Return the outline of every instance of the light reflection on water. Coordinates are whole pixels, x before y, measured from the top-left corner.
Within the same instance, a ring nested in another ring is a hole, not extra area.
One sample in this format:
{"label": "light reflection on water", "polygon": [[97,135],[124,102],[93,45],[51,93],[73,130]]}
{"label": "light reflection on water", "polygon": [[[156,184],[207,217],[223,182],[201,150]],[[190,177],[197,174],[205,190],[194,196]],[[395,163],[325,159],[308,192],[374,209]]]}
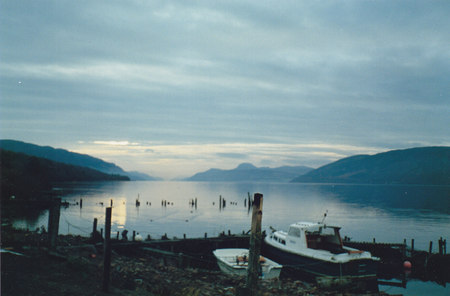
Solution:
{"label": "light reflection on water", "polygon": [[[170,237],[203,237],[206,232],[210,238],[224,232],[241,233],[250,229],[251,216],[244,204],[248,192],[253,193],[258,192],[263,193],[263,229],[269,230],[269,226],[279,229],[287,229],[289,224],[299,221],[321,221],[324,213],[328,210],[327,223],[342,226],[341,234],[357,241],[372,241],[373,237],[379,242],[401,243],[405,238],[409,244],[414,237],[416,249],[428,250],[429,242],[433,240],[435,247],[438,238],[450,238],[450,187],[415,186],[331,185],[307,184],[227,183],[191,182],[119,182],[71,184],[64,186],[64,190],[69,193],[62,195],[62,199],[73,204],[83,199],[83,207],[72,205],[67,208],[61,208],[60,233],[90,236],[94,218],[98,218],[98,229],[104,228],[105,209],[113,199],[112,222],[112,237],[127,228],[130,237],[133,230],[145,237],[160,238],[164,233]],[[433,291],[432,295],[446,295],[449,289],[432,283],[412,282],[407,289],[394,288],[401,293],[411,295],[420,290]],[[25,219],[16,221],[14,226],[32,229],[42,226],[47,227],[48,213],[44,211],[38,218],[32,221]],[[219,209],[219,195],[226,199],[227,205],[224,209]],[[197,208],[191,206],[188,201],[197,198]],[[136,208],[136,200],[139,196],[140,206]],[[165,200],[169,202],[167,206],[160,205]],[[381,288],[391,291],[392,287]],[[233,206],[230,202],[238,203]]]}
{"label": "light reflection on water", "polygon": [[[112,224],[112,233],[126,229],[131,232],[135,230],[145,236],[159,237],[166,233],[170,237],[182,237],[184,233],[189,237],[215,236],[222,232],[241,233],[250,229],[250,216],[244,202],[248,193],[260,192],[264,194],[263,215],[263,229],[267,229],[271,226],[277,229],[286,229],[292,223],[298,221],[321,221],[324,213],[328,211],[326,222],[343,227],[341,234],[356,240],[369,241],[398,242],[409,241],[414,237],[416,248],[427,250],[429,241],[437,241],[441,236],[445,238],[450,236],[450,187],[410,186],[334,185],[255,183],[164,182],[141,182],[117,182],[72,184],[65,186],[72,191],[62,196],[63,200],[74,204],[83,198],[83,208],[76,205],[61,209],[60,233],[64,234],[68,233],[86,235],[90,235],[94,218],[98,218],[98,228],[103,228],[104,223],[105,209],[113,199]],[[17,221],[16,225],[33,229],[41,225],[47,226],[47,214],[43,213],[37,221]],[[227,200],[227,207],[219,209],[219,195]],[[190,205],[189,200],[197,198],[197,210]],[[136,200],[139,196],[140,206],[136,208]],[[163,200],[168,202],[167,206],[160,205]],[[233,206],[230,202],[238,203]]]}

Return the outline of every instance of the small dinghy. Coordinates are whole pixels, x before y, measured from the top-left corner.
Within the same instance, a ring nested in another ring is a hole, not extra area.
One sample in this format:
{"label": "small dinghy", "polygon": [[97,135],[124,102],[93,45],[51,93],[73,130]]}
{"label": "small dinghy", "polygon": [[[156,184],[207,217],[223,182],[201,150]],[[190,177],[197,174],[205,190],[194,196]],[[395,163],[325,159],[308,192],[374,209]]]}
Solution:
{"label": "small dinghy", "polygon": [[[232,248],[228,248],[224,249],[218,249],[213,251],[214,256],[216,257],[219,268],[225,273],[234,275],[238,275],[243,276],[247,275],[249,253],[248,249]],[[279,264],[265,257],[260,256],[260,260],[261,272],[260,277],[263,279],[268,279],[275,278],[279,277],[281,270],[282,266]]]}

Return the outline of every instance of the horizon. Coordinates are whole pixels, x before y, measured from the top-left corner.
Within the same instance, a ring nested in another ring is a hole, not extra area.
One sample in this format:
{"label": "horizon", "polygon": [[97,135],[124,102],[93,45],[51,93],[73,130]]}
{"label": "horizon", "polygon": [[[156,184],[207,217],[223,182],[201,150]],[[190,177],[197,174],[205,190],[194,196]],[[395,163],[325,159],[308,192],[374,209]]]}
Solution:
{"label": "horizon", "polygon": [[218,3],[203,1],[188,4],[181,1],[149,2],[61,2],[45,0],[41,1],[0,1],[0,137],[87,154],[116,164],[127,171],[137,171],[165,179],[184,178],[211,168],[231,169],[244,162],[271,167],[306,165],[315,168],[346,157],[358,154],[374,154],[391,150],[430,146],[450,146],[450,103],[450,63],[448,37],[450,33],[450,7],[446,1],[396,3],[392,1],[345,1],[272,3],[256,1],[245,1]]}
{"label": "horizon", "polygon": [[[415,149],[420,148],[445,147],[450,148],[450,146],[424,146],[420,147],[412,147],[401,149],[394,149],[380,152],[372,154],[355,154],[351,155],[317,166],[309,166],[300,164],[298,165],[291,165],[287,164],[278,166],[258,166],[250,162],[241,162],[237,163],[234,167],[227,168],[219,167],[207,167],[200,171],[194,171],[193,169],[190,175],[179,176],[174,178],[165,178],[159,175],[148,175],[151,177],[157,178],[163,181],[179,181],[188,178],[192,177],[197,174],[205,172],[212,169],[223,170],[233,170],[237,168],[242,165],[248,164],[256,168],[272,168],[270,169],[278,168],[284,166],[291,166],[289,167],[301,166],[308,167],[314,170],[345,158],[360,155],[374,155],[380,153],[384,153],[392,151],[401,150]],[[62,147],[55,147],[47,145],[38,145],[34,143],[12,139],[0,139],[0,141],[17,141],[22,142],[26,144],[36,145],[42,147],[49,147],[55,149],[60,149],[65,150],[69,152],[77,153],[89,156],[94,157],[101,160],[118,166],[122,169],[127,172],[133,172],[146,173],[135,169],[126,169],[122,167],[117,163],[113,160],[109,161],[94,156],[89,154],[71,151]]]}

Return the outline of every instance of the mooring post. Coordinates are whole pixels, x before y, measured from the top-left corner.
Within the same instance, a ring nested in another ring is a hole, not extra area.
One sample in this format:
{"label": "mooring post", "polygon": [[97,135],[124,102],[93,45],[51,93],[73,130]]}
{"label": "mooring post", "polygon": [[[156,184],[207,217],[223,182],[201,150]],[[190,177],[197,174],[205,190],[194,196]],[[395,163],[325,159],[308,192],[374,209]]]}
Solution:
{"label": "mooring post", "polygon": [[439,254],[442,255],[443,253],[443,241],[441,236],[438,242],[438,246]]}
{"label": "mooring post", "polygon": [[411,239],[411,252],[415,251],[414,250],[414,239]]}
{"label": "mooring post", "polygon": [[110,277],[111,257],[111,243],[110,239],[111,233],[111,223],[112,209],[113,208],[110,207],[106,208],[105,227],[104,253],[104,263],[103,284],[103,291],[105,292],[109,292]]}
{"label": "mooring post", "polygon": [[93,237],[97,231],[97,229],[98,219],[96,218],[94,218],[93,225]]}
{"label": "mooring post", "polygon": [[249,295],[256,295],[257,285],[257,281],[259,276],[260,266],[260,260],[259,262],[262,239],[261,228],[262,218],[263,196],[261,193],[254,193],[254,199],[252,205],[252,218],[251,225],[250,246],[249,253],[248,270],[246,287],[247,287]]}
{"label": "mooring post", "polygon": [[83,205],[83,199],[80,198],[80,204],[79,202],[80,208],[81,209]]}
{"label": "mooring post", "polygon": [[57,198],[53,200],[51,205],[49,209],[48,230],[49,232],[49,242],[48,240],[50,250],[55,250],[56,248],[58,233],[59,228],[60,212],[61,198]]}
{"label": "mooring post", "polygon": [[432,249],[433,243],[434,242],[430,241],[429,246],[429,254],[432,254]]}

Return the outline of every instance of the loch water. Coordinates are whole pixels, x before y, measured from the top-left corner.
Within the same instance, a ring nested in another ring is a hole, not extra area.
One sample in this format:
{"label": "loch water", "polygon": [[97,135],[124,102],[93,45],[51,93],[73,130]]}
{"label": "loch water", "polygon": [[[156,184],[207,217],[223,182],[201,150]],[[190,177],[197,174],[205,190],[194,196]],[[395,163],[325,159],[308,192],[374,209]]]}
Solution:
{"label": "loch water", "polygon": [[[128,182],[74,183],[60,185],[58,189],[62,199],[72,205],[61,209],[60,227],[59,232],[87,236],[91,233],[94,218],[98,218],[98,228],[104,228],[105,208],[113,203],[112,216],[112,237],[126,229],[130,234],[135,231],[144,237],[159,238],[166,233],[168,237],[204,237],[206,232],[209,237],[216,236],[222,232],[241,233],[250,230],[251,215],[245,201],[249,195],[258,192],[263,194],[263,210],[262,229],[269,231],[269,227],[286,230],[291,223],[302,221],[321,221],[327,212],[326,223],[341,226],[341,236],[346,236],[355,241],[371,241],[375,238],[377,242],[401,243],[405,240],[409,244],[413,238],[416,249],[428,250],[430,240],[435,247],[440,237],[446,239],[450,238],[450,186],[372,185],[278,183],[178,182],[173,181],[161,182],[134,181]],[[449,295],[450,289],[431,282],[409,281],[406,288],[386,287],[380,286],[380,290],[407,295]],[[33,219],[25,218],[14,221],[15,226],[32,229],[47,225],[48,213],[44,211]],[[218,204],[221,198],[226,199],[226,206],[222,207]],[[197,198],[197,205],[189,203]]]}

